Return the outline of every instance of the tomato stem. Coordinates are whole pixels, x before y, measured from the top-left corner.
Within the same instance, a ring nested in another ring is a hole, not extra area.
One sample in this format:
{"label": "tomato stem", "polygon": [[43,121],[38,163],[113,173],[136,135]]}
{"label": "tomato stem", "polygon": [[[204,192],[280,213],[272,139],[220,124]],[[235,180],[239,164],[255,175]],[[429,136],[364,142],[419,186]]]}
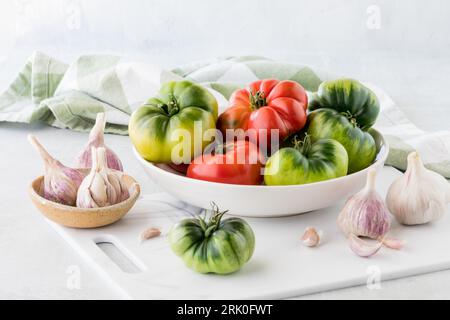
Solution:
{"label": "tomato stem", "polygon": [[221,212],[219,208],[215,202],[211,202],[211,210],[212,212],[209,220],[206,224],[205,222],[201,217],[199,218],[200,222],[200,224],[205,234],[205,238],[209,237],[212,233],[216,231],[224,214],[228,212],[228,210],[223,211]]}
{"label": "tomato stem", "polygon": [[177,101],[173,95],[172,94],[169,98],[169,102],[166,104],[161,104],[157,106],[161,109],[162,109],[165,114],[170,117],[179,112],[179,108],[180,109]]}
{"label": "tomato stem", "polygon": [[267,105],[265,94],[264,92],[258,91],[251,91],[249,96],[251,107],[252,110],[256,110],[262,107]]}
{"label": "tomato stem", "polygon": [[301,153],[305,155],[308,154],[311,148],[312,144],[310,134],[309,136],[306,132],[303,140],[299,140],[297,135],[295,136],[294,136],[293,140],[294,148],[301,152]]}
{"label": "tomato stem", "polygon": [[199,216],[199,223],[203,231],[206,231],[207,227],[207,226],[204,219],[203,218]]}
{"label": "tomato stem", "polygon": [[348,109],[347,111],[340,113],[343,115],[348,119],[353,126],[354,127],[356,128],[357,126],[359,129],[359,126],[356,119]]}

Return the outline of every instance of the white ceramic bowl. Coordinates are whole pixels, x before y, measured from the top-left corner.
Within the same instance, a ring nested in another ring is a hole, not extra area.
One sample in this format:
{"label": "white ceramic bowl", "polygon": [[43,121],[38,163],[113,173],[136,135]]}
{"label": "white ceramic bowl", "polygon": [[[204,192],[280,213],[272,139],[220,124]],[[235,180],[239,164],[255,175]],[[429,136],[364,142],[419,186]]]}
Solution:
{"label": "white ceramic bowl", "polygon": [[171,194],[181,200],[192,205],[209,209],[212,200],[223,210],[228,209],[230,214],[251,217],[277,217],[298,214],[323,208],[330,206],[344,199],[358,191],[365,185],[366,175],[370,167],[380,170],[383,166],[388,154],[389,148],[385,140],[379,132],[373,130],[372,134],[376,140],[378,153],[376,159],[372,165],[361,171],[339,178],[309,184],[282,186],[267,186],[263,185],[253,186],[217,183],[189,178],[177,173],[169,167],[164,165],[156,165],[143,159],[134,148],[133,151],[152,181]]}

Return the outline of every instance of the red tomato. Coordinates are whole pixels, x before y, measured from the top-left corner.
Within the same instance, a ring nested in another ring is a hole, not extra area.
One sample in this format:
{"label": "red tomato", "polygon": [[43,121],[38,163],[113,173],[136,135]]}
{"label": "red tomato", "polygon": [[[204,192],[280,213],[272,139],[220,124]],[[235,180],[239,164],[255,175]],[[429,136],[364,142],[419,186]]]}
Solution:
{"label": "red tomato", "polygon": [[259,136],[259,130],[263,129],[267,129],[267,145],[270,146],[271,137],[270,129],[279,129],[279,139],[282,141],[287,137],[303,128],[306,122],[307,117],[306,112],[308,101],[306,92],[302,86],[296,82],[287,80],[283,81],[271,79],[259,80],[250,84],[248,88],[235,91],[230,98],[230,107],[218,117],[217,127],[226,138],[226,129],[244,129],[242,130],[255,129]]}
{"label": "red tomato", "polygon": [[168,165],[173,169],[178,172],[184,174],[186,174],[187,170],[189,164],[185,164],[183,163],[179,164],[169,163]]}
{"label": "red tomato", "polygon": [[219,146],[214,154],[207,154],[200,156],[192,161],[187,170],[187,176],[191,178],[222,183],[248,185],[256,185],[261,183],[262,179],[261,170],[262,166],[261,156],[256,145],[248,141],[241,140]]}

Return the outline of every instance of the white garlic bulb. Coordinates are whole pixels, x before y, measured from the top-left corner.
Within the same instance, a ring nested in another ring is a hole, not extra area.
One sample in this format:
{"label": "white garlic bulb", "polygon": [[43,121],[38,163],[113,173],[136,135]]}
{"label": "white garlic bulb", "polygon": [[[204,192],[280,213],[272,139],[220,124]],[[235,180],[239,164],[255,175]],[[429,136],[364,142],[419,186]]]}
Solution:
{"label": "white garlic bulb", "polygon": [[44,179],[41,191],[42,196],[50,201],[57,202],[62,204],[74,206],[76,202],[77,191],[84,177],[82,173],[75,169],[64,166],[62,163],[52,157],[38,141],[33,135],[29,135],[28,138],[29,142],[38,150],[41,156],[44,161],[45,169]]}
{"label": "white garlic bulb", "polygon": [[442,176],[437,173],[425,168],[418,153],[413,152],[408,155],[407,160],[408,164],[405,174],[394,181],[390,187],[387,194],[386,201],[388,208],[400,223],[407,225],[423,224],[440,218],[445,214],[448,209],[447,202],[450,202],[450,190],[449,183]]}
{"label": "white garlic bulb", "polygon": [[356,194],[348,199],[338,217],[338,226],[347,237],[351,234],[357,236],[368,237],[374,239],[380,239],[389,231],[391,218],[382,198],[380,196],[375,189],[375,183],[376,173],[375,169],[370,169],[368,172],[366,186]]}
{"label": "white garlic bulb", "polygon": [[115,204],[125,200],[129,197],[129,192],[123,180],[123,175],[120,171],[109,169],[106,162],[106,150],[102,147],[98,148],[92,147],[92,167],[90,172],[83,180],[78,190],[76,203],[78,207],[89,208],[103,207]]}
{"label": "white garlic bulb", "polygon": [[92,164],[91,147],[104,147],[106,151],[107,166],[112,169],[123,171],[123,167],[121,162],[119,158],[115,152],[109,148],[104,144],[104,131],[106,122],[106,118],[105,113],[98,113],[96,117],[96,121],[93,127],[90,132],[88,142],[85,148],[78,157],[77,164],[78,168],[91,168]]}

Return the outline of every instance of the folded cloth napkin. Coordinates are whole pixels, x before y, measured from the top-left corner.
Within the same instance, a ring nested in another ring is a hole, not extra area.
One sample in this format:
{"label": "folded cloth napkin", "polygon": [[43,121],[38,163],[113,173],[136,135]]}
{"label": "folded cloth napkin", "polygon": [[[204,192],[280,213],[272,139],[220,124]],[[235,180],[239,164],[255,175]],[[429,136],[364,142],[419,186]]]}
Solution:
{"label": "folded cloth napkin", "polygon": [[[7,89],[0,96],[0,121],[23,122],[43,121],[55,127],[86,131],[92,127],[97,112],[107,112],[108,123],[105,131],[109,133],[127,134],[127,126],[130,114],[149,97],[156,93],[161,83],[171,80],[189,79],[200,83],[209,88],[219,101],[219,112],[226,107],[227,100],[233,91],[254,80],[265,78],[289,79],[299,82],[307,91],[316,91],[321,81],[337,77],[332,75],[300,65],[273,61],[262,57],[252,56],[219,58],[187,65],[168,71],[146,63],[132,62],[118,56],[110,55],[82,55],[70,66],[44,54],[35,52]],[[421,130],[408,120],[400,109],[383,90],[371,84],[366,83],[378,96],[381,106],[381,112],[375,127],[382,132],[389,142],[391,149],[386,164],[402,169],[406,169],[406,155],[415,149],[420,153],[426,166],[450,179],[450,131],[428,132]]]}
{"label": "folded cloth napkin", "polygon": [[70,66],[58,60],[39,52],[35,52],[28,60],[23,68],[5,91],[0,96],[0,121],[21,122],[30,123],[36,121],[43,121],[50,125],[61,128],[67,128],[82,131],[87,131],[94,125],[97,112],[107,112],[108,124],[105,131],[109,133],[127,134],[127,130],[129,117],[134,109],[147,98],[156,92],[162,82],[181,78],[177,75],[169,71],[164,71],[155,66],[135,62],[131,63],[118,56],[110,55],[82,55]]}

